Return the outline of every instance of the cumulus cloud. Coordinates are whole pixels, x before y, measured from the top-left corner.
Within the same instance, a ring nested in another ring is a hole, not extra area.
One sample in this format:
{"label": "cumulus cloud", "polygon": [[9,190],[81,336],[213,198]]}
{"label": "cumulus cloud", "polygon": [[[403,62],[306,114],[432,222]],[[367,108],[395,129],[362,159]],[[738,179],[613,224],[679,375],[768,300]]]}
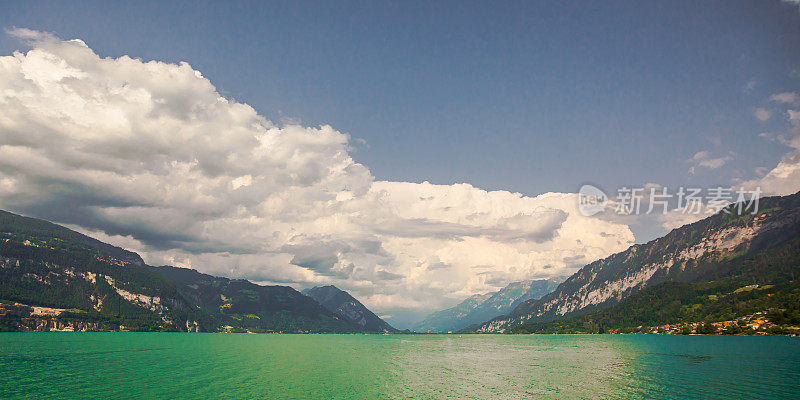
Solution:
{"label": "cumulus cloud", "polygon": [[[785,195],[794,193],[800,190],[800,108],[800,97],[794,92],[785,92],[772,95],[771,100],[784,106],[785,119],[786,123],[785,132],[777,135],[777,140],[792,149],[782,157],[777,166],[765,173],[761,177],[739,183],[741,186],[752,189],[758,187],[767,195]],[[763,138],[771,139],[772,135],[760,134]]]}
{"label": "cumulus cloud", "polygon": [[330,282],[348,290],[378,311],[407,308],[434,308],[451,304],[452,300],[496,289],[511,281],[569,274],[582,264],[624,249],[634,240],[627,225],[583,216],[577,211],[577,194],[549,193],[533,197],[506,191],[486,191],[467,184],[448,185],[376,181],[367,167],[351,159],[351,137],[329,126],[309,127],[293,124],[276,125],[258,114],[252,107],[221,96],[211,82],[187,63],[176,64],[123,57],[101,57],[80,40],[65,41],[45,33],[16,28],[11,34],[27,42],[31,49],[0,58],[0,205],[4,208],[65,223],[97,237],[139,251],[150,264],[171,264],[195,268],[204,272],[300,286]]}

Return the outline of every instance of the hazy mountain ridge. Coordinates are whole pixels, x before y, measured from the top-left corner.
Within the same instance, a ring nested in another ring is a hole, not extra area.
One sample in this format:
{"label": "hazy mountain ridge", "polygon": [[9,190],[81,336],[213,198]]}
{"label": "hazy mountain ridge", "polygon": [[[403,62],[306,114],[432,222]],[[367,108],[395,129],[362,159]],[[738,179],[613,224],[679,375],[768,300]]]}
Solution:
{"label": "hazy mountain ridge", "polygon": [[[763,247],[768,248],[784,244],[798,236],[800,213],[800,193],[789,196],[762,198],[757,215],[720,212],[703,220],[675,229],[663,237],[641,245],[635,245],[624,251],[589,264],[570,277],[553,292],[538,300],[529,300],[519,305],[508,314],[466,329],[466,331],[487,332],[503,332],[509,328],[527,323],[546,322],[567,316],[577,315],[612,306],[644,288],[668,281],[700,282],[730,277],[736,267],[722,262],[735,256],[750,254]],[[728,207],[727,211],[734,209],[733,205]]]}
{"label": "hazy mountain ridge", "polygon": [[471,325],[482,322],[503,314],[511,310],[519,304],[530,299],[537,299],[549,293],[557,287],[560,281],[552,279],[543,279],[541,280],[529,280],[511,283],[499,291],[491,293],[474,295],[468,298],[454,307],[433,313],[414,326],[413,330],[419,332],[443,332],[456,331]]}
{"label": "hazy mountain ridge", "polygon": [[313,299],[328,310],[337,314],[356,326],[362,327],[365,331],[374,332],[397,332],[397,330],[380,318],[347,292],[340,289],[332,285],[327,286],[319,286],[304,290],[301,293]]}
{"label": "hazy mountain ridge", "polygon": [[453,307],[435,312],[429,315],[424,319],[413,326],[412,330],[416,332],[446,332],[458,329],[459,322],[468,317],[470,313],[491,297],[491,293],[485,294],[478,294],[471,296],[460,303]]}

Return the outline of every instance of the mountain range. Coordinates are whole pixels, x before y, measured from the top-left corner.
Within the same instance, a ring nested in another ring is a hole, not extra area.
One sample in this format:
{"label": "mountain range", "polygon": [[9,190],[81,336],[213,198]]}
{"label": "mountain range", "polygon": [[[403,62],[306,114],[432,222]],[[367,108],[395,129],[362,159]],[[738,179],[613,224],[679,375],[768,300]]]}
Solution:
{"label": "mountain range", "polygon": [[795,312],[800,306],[800,287],[796,280],[800,273],[800,193],[788,196],[762,198],[757,213],[734,204],[705,219],[673,230],[665,236],[643,244],[637,244],[624,251],[586,265],[546,296],[521,303],[507,314],[467,328],[463,332],[491,333],[513,330],[525,332],[561,331],[588,326],[590,331],[649,323],[668,323],[688,318],[710,321],[773,308]]}
{"label": "mountain range", "polygon": [[333,333],[382,332],[392,329],[345,292],[332,288],[359,306],[368,322],[363,324],[350,318],[348,314],[330,310],[315,300],[288,286],[263,286],[241,279],[232,279],[207,275],[191,269],[168,266],[147,266],[138,254],[105,243],[50,222],[0,211],[0,330],[94,330],[248,332],[329,332]]}
{"label": "mountain range", "polygon": [[[414,327],[417,332],[453,331],[482,333],[599,332],[690,321],[711,322],[736,319],[743,315],[768,312],[785,321],[800,321],[800,193],[788,196],[762,198],[757,213],[734,204],[703,220],[675,229],[664,236],[586,265],[562,283],[549,280],[535,280],[512,283],[498,292],[473,296],[453,308],[434,313]],[[332,286],[315,287],[301,293],[289,286],[259,285],[246,280],[217,277],[186,268],[146,265],[139,255],[49,222],[0,211],[0,330],[100,330],[246,332],[325,332],[330,333],[397,332],[346,292]]]}
{"label": "mountain range", "polygon": [[454,307],[433,313],[415,325],[412,330],[416,332],[453,332],[507,313],[523,302],[532,299],[537,299],[553,291],[562,280],[543,279],[541,280],[529,280],[511,283],[502,289],[496,292],[471,296]]}

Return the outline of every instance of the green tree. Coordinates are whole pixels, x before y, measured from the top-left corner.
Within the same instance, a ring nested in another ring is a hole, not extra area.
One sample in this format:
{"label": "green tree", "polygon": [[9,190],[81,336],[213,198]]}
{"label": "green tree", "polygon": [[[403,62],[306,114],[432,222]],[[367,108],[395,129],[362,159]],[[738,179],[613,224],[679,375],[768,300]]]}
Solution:
{"label": "green tree", "polygon": [[699,325],[696,329],[696,333],[699,334],[713,334],[717,332],[717,327],[712,324],[708,323],[701,325]]}

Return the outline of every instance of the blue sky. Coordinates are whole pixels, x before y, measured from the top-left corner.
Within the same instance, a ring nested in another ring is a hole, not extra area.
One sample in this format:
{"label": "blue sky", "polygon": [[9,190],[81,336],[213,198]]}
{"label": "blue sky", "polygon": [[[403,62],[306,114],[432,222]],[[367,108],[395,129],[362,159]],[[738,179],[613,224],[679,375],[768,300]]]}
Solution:
{"label": "blue sky", "polygon": [[[102,56],[129,55],[147,60],[187,61],[211,80],[225,95],[250,104],[262,114],[276,121],[299,121],[307,125],[329,124],[367,142],[352,154],[379,179],[447,184],[465,181],[484,189],[504,189],[532,195],[549,191],[574,191],[585,181],[610,189],[653,182],[669,186],[729,184],[732,178],[753,179],[757,167],[771,168],[786,150],[782,145],[759,138],[758,133],[778,128],[780,121],[761,122],[752,117],[755,108],[765,106],[771,94],[796,89],[800,83],[800,15],[797,6],[777,1],[641,2],[510,2],[348,2],[198,3],[192,2],[117,4],[74,2],[5,2],[0,17],[0,27],[14,26],[53,32],[64,38],[80,37]],[[689,175],[686,160],[704,149],[719,157],[735,152],[726,168]],[[0,50],[6,54],[20,46],[15,39],[1,37]]]}

